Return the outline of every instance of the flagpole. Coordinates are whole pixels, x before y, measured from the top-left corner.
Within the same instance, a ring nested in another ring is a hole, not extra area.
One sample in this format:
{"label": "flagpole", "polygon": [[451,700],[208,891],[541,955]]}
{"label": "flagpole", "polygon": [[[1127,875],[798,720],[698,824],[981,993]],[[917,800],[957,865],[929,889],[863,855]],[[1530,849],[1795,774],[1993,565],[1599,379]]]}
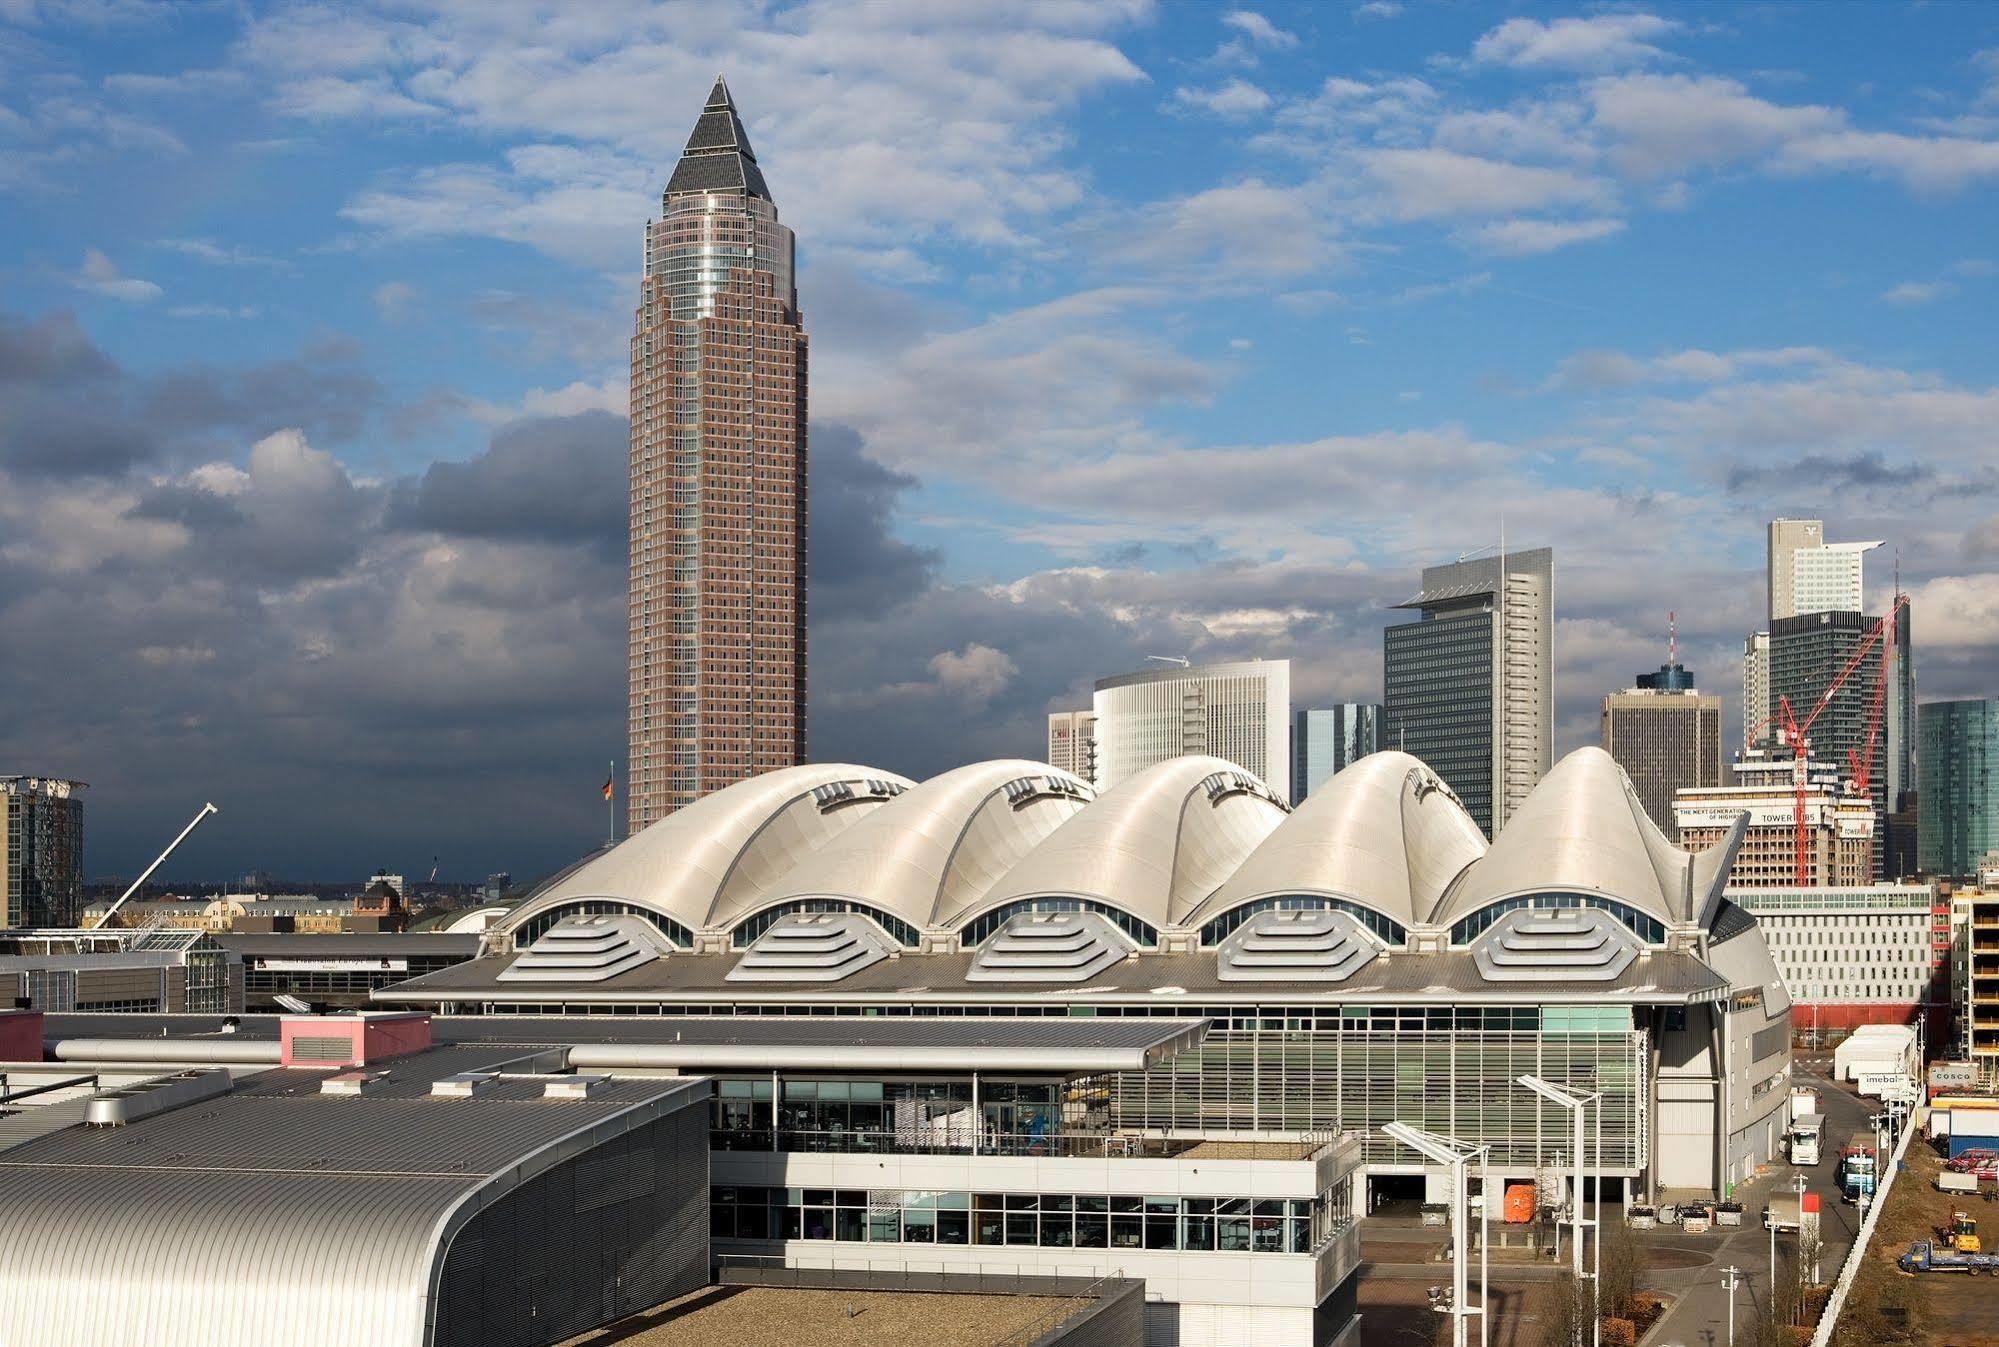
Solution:
{"label": "flagpole", "polygon": [[610,762],[606,792],[608,831],[608,844],[616,844],[616,822],[615,818],[616,802],[615,775],[615,758]]}

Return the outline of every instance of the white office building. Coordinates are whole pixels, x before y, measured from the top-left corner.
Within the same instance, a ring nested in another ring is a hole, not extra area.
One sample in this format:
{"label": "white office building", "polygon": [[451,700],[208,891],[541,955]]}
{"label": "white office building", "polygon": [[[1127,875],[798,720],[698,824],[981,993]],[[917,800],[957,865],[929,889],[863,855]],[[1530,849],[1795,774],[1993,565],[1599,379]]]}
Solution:
{"label": "white office building", "polygon": [[1288,660],[1255,660],[1243,662],[1169,667],[1099,680],[1094,693],[1096,787],[1105,790],[1166,760],[1185,755],[1213,755],[1251,771],[1281,799],[1290,798],[1290,668]]}
{"label": "white office building", "polygon": [[1728,898],[1758,920],[1794,1006],[1795,1024],[1800,1031],[1845,1032],[1866,1024],[1905,1024],[1926,1004],[1947,994],[1942,975],[1949,950],[1936,942],[1933,889],[1924,884],[1879,884],[1831,887],[1728,888]]}

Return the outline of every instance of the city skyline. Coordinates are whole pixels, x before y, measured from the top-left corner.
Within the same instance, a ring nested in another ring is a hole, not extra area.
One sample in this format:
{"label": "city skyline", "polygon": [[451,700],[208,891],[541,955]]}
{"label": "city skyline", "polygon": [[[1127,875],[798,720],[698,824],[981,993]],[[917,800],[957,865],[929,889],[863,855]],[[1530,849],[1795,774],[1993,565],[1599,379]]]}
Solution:
{"label": "city skyline", "polygon": [[914,777],[1033,741],[1093,680],[1163,648],[1203,661],[1290,657],[1299,707],[1378,696],[1380,630],[1420,569],[1490,540],[1503,507],[1511,536],[1562,552],[1554,733],[1558,753],[1594,739],[1597,700],[1648,660],[1665,610],[1678,610],[1686,659],[1722,689],[1762,611],[1763,524],[1809,514],[1840,538],[1886,538],[1911,593],[1926,698],[1988,695],[1999,590],[1983,427],[1994,419],[1991,68],[1999,37],[1977,11],[1856,14],[1835,43],[1793,14],[1747,9],[1710,31],[1663,15],[1274,6],[1230,12],[1133,6],[910,24],[917,55],[871,50],[869,20],[834,5],[723,13],[702,26],[634,10],[615,33],[594,26],[302,7],[257,14],[120,12],[87,26],[50,5],[10,25],[0,323],[0,620],[8,625],[6,769],[91,779],[89,875],[136,870],[206,796],[224,811],[164,873],[334,872],[342,856],[444,857],[445,874],[538,873],[602,837],[598,781],[622,740],[627,360],[636,224],[650,213],[714,71],[725,70],[801,242],[801,303],[814,337],[813,757],[878,762]]}

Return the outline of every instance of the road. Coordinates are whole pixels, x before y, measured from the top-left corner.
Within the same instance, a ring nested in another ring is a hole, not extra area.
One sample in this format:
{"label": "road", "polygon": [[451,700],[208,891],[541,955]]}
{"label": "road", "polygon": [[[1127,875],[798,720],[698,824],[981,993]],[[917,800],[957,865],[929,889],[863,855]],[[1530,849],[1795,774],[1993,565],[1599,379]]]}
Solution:
{"label": "road", "polygon": [[[1750,1316],[1767,1301],[1770,1281],[1769,1234],[1761,1225],[1761,1212],[1771,1192],[1790,1187],[1801,1172],[1821,1200],[1821,1231],[1825,1247],[1821,1273],[1827,1280],[1834,1276],[1855,1238],[1860,1218],[1858,1208],[1842,1203],[1835,1182],[1836,1152],[1856,1135],[1871,1141],[1870,1117],[1878,1108],[1876,1101],[1861,1098],[1817,1072],[1829,1069],[1828,1064],[1799,1058],[1794,1071],[1795,1084],[1818,1088],[1824,1101],[1826,1121],[1823,1163],[1805,1170],[1779,1163],[1773,1171],[1737,1188],[1737,1197],[1745,1207],[1745,1226],[1726,1232],[1703,1265],[1683,1270],[1654,1270],[1643,1279],[1647,1287],[1672,1293],[1675,1304],[1648,1340],[1648,1347],[1716,1347],[1727,1342],[1728,1296],[1721,1283],[1722,1269],[1733,1264],[1743,1277],[1735,1295],[1738,1332],[1746,1341]],[[1780,1258],[1787,1240],[1795,1245],[1795,1235],[1778,1233]],[[1695,1237],[1679,1237],[1675,1245],[1695,1245]]]}

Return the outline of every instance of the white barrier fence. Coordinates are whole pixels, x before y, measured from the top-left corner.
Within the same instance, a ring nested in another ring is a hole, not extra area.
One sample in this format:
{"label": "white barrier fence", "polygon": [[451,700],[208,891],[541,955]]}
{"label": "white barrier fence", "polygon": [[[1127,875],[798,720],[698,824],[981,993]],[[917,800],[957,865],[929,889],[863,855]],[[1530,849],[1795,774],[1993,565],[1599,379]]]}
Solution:
{"label": "white barrier fence", "polygon": [[1876,1189],[1855,1240],[1846,1257],[1809,1347],[1827,1347],[1850,1289],[1874,1236],[1881,1215],[1898,1175],[1902,1172],[1904,1160],[1911,1141],[1924,1126],[1928,1109],[1911,1110],[1906,1120],[1891,1159],[1887,1164],[1877,1164]]}

